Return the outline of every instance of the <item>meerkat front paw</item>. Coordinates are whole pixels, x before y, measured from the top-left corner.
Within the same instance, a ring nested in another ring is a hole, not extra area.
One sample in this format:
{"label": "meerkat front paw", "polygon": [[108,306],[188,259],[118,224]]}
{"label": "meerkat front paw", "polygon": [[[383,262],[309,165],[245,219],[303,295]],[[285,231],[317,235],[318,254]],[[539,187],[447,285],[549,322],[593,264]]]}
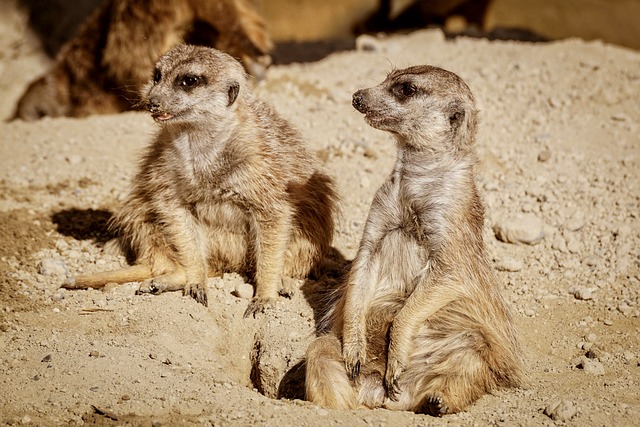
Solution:
{"label": "meerkat front paw", "polygon": [[359,376],[361,368],[365,365],[366,346],[363,342],[349,343],[343,343],[343,357],[347,373],[352,380]]}
{"label": "meerkat front paw", "polygon": [[155,283],[153,279],[149,279],[142,282],[136,292],[136,294],[157,294],[155,295],[162,293],[163,291],[162,287],[158,287],[156,283]]}
{"label": "meerkat front paw", "polygon": [[278,290],[279,295],[283,296],[287,298],[292,298],[295,293],[297,286],[297,281],[292,278],[286,277],[282,279],[280,290]]}
{"label": "meerkat front paw", "polygon": [[264,313],[268,309],[275,307],[276,302],[276,298],[260,297],[254,297],[250,302],[247,308],[244,313],[244,318],[251,316],[255,317],[257,313]]}
{"label": "meerkat front paw", "polygon": [[427,397],[423,404],[422,411],[427,414],[434,416],[440,417],[448,413],[448,407],[442,396],[434,394]]}
{"label": "meerkat front paw", "polygon": [[208,297],[207,288],[205,283],[190,283],[184,286],[183,295],[187,295],[192,297],[199,303],[208,308]]}
{"label": "meerkat front paw", "polygon": [[391,400],[396,401],[399,399],[399,395],[402,391],[399,385],[398,381],[401,375],[404,370],[404,366],[396,359],[392,357],[388,357],[387,366],[384,382],[385,387],[388,396]]}

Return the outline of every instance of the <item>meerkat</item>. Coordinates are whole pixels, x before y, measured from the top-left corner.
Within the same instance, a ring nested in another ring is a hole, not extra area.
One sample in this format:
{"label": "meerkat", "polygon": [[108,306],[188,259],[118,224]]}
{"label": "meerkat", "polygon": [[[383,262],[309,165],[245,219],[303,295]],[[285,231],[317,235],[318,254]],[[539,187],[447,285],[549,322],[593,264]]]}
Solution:
{"label": "meerkat", "polygon": [[141,105],[137,95],[151,73],[157,58],[176,44],[183,43],[200,44],[214,47],[240,59],[251,74],[260,76],[271,61],[269,54],[272,44],[263,21],[248,0],[108,0],[87,18],[74,37],[67,42],[56,56],[52,68],[29,86],[18,102],[14,117],[29,121],[48,116],[54,117],[63,116],[81,117],[86,115],[116,113],[135,108]]}
{"label": "meerkat", "polygon": [[391,72],[379,86],[357,91],[353,96],[353,105],[373,128],[393,133],[397,144],[397,160],[392,173],[375,195],[356,257],[329,316],[330,330],[310,343],[306,356],[306,392],[308,400],[330,408],[382,407],[394,410],[406,410],[438,416],[463,410],[482,395],[500,387],[518,386],[523,378],[519,347],[510,314],[498,290],[497,281],[485,250],[482,233],[484,209],[475,183],[477,158],[474,147],[477,123],[477,114],[474,98],[468,86],[455,74],[432,66],[416,66]]}
{"label": "meerkat", "polygon": [[273,305],[279,292],[287,294],[293,290],[283,284],[283,277],[303,278],[319,266],[332,241],[337,196],[331,178],[322,172],[298,133],[268,105],[255,97],[249,87],[246,74],[239,62],[228,55],[212,48],[180,44],[159,59],[151,81],[144,90],[143,98],[152,116],[162,127],[144,155],[131,192],[114,218],[113,229],[119,233],[124,247],[136,256],[136,264],[127,268],[77,278],[66,284],[67,288],[101,287],[110,282],[120,283],[145,280],[140,291],[156,293],[180,289],[204,305],[208,303],[206,277],[233,271],[254,276],[255,294],[244,315],[254,315]]}

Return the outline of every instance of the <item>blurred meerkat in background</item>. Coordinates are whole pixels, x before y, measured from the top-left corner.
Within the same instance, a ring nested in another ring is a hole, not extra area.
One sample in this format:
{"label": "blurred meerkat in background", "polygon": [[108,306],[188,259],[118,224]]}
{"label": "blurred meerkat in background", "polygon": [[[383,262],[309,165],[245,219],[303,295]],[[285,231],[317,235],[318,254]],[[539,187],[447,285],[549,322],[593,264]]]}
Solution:
{"label": "blurred meerkat in background", "polygon": [[36,120],[45,116],[55,117],[62,116],[80,117],[95,114],[117,113],[141,106],[138,94],[152,73],[157,58],[177,44],[186,42],[214,47],[239,59],[250,74],[260,77],[271,62],[269,53],[273,46],[262,19],[248,0],[108,0],[88,17],[73,38],[63,45],[49,71],[30,85],[19,100],[14,117],[29,121]]}

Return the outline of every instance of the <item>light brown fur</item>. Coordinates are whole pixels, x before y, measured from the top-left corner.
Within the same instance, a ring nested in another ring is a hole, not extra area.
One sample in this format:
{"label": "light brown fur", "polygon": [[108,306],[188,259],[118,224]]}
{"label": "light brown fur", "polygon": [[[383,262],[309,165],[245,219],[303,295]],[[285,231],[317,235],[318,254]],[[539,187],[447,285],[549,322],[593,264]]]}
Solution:
{"label": "light brown fur", "polygon": [[398,147],[397,162],[391,175],[375,195],[357,255],[330,316],[331,332],[316,339],[307,350],[306,371],[306,393],[309,400],[330,408],[381,407],[427,413],[438,416],[463,410],[482,395],[499,387],[518,386],[522,378],[520,354],[510,315],[499,292],[491,264],[487,257],[482,237],[483,209],[475,183],[476,154],[474,145],[477,123],[477,113],[473,96],[465,83],[453,73],[432,66],[418,66],[392,72],[379,86],[355,92],[353,106],[363,113],[370,126],[393,133]]}
{"label": "light brown fur", "polygon": [[158,57],[176,44],[188,42],[215,47],[241,60],[248,71],[255,75],[261,75],[270,62],[269,52],[272,46],[263,21],[247,0],[107,0],[104,5],[97,9],[82,25],[75,36],[65,44],[57,55],[53,67],[43,76],[31,84],[18,102],[14,117],[30,121],[46,116],[65,116],[80,117],[92,114],[105,114],[121,112],[140,105],[137,95],[148,78]]}
{"label": "light brown fur", "polygon": [[253,96],[241,64],[230,56],[211,48],[180,45],[158,60],[153,80],[144,91],[144,99],[154,119],[163,126],[144,156],[131,193],[113,222],[114,228],[122,234],[122,243],[136,255],[136,265],[122,270],[79,278],[67,288],[98,287],[106,283],[149,279],[140,290],[154,293],[180,289],[207,305],[206,277],[229,271],[244,272],[253,275],[256,287],[255,296],[247,309],[246,316],[261,311],[275,302],[278,292],[290,293],[292,289],[283,289],[283,276],[305,278],[321,261],[331,244],[336,198],[331,179],[321,172],[296,131],[267,105]]}

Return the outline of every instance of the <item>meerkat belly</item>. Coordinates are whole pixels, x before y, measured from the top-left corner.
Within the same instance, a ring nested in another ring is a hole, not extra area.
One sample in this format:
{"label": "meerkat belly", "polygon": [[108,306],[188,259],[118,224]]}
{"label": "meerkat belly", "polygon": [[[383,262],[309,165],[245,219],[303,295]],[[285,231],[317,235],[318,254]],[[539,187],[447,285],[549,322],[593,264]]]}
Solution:
{"label": "meerkat belly", "polygon": [[213,270],[220,273],[230,271],[242,271],[247,269],[248,259],[247,252],[252,245],[250,235],[249,218],[246,212],[235,204],[229,203],[208,203],[196,208],[195,214],[205,235],[206,247],[210,265]]}
{"label": "meerkat belly", "polygon": [[372,259],[372,267],[375,272],[375,293],[369,308],[368,323],[368,335],[372,336],[382,334],[386,336],[384,332],[404,303],[415,287],[415,278],[428,267],[428,254],[425,248],[418,244],[416,240],[409,236],[401,229],[397,229],[386,234],[380,242],[378,249]]}
{"label": "meerkat belly", "polygon": [[402,295],[406,297],[413,291],[415,284],[414,278],[428,266],[428,252],[412,237],[406,234],[403,229],[399,228],[388,233],[381,239],[377,252],[374,256],[373,264],[377,272],[376,299],[388,296]]}

